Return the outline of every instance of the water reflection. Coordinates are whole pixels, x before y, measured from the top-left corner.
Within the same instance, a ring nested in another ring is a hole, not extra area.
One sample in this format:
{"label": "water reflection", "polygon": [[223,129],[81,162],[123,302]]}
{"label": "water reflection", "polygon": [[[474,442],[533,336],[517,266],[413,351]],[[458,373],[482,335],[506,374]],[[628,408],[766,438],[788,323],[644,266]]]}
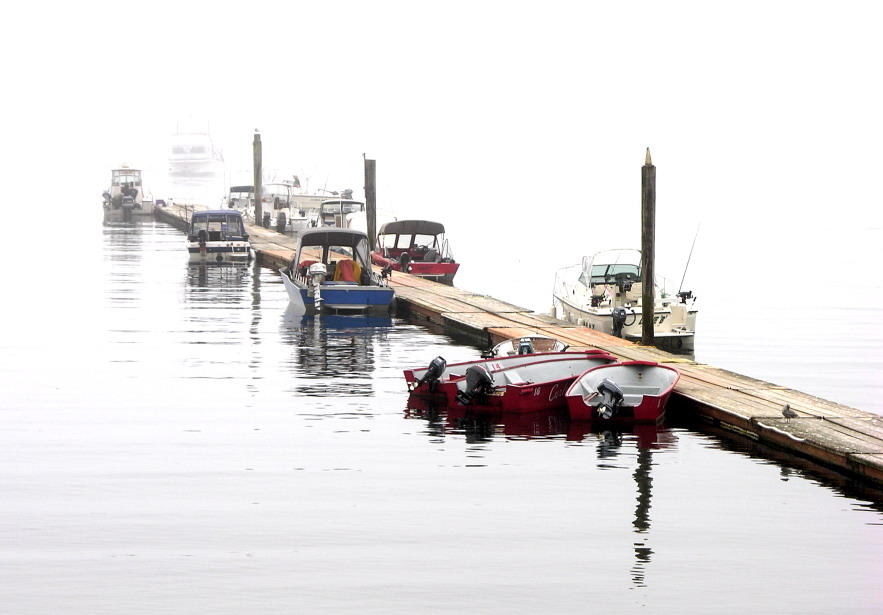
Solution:
{"label": "water reflection", "polygon": [[393,324],[390,317],[349,316],[337,315],[308,316],[297,313],[290,304],[284,313],[281,330],[283,343],[291,345],[294,351],[292,364],[298,377],[292,390],[298,394],[317,397],[358,396],[368,397],[374,395],[372,375],[375,369],[375,341],[384,338]]}
{"label": "water reflection", "polygon": [[[198,303],[209,302],[213,304],[240,304],[246,302],[247,297],[243,291],[251,280],[251,267],[244,264],[215,264],[190,264],[187,269],[187,300]],[[217,292],[223,290],[231,292]]]}
{"label": "water reflection", "polygon": [[438,404],[432,400],[411,397],[406,404],[405,418],[425,420],[428,428],[423,432],[437,442],[449,433],[461,435],[467,444],[493,441],[498,435],[510,440],[562,439],[568,442],[594,444],[598,469],[624,471],[632,456],[636,460],[631,476],[635,486],[636,496],[632,522],[635,539],[632,544],[634,563],[630,570],[633,587],[646,587],[646,571],[654,552],[650,545],[652,486],[652,457],[655,451],[674,448],[677,440],[673,432],[664,426],[648,425],[618,426],[614,429],[593,423],[570,421],[566,411],[558,410],[524,413],[476,411],[464,406],[451,407]]}

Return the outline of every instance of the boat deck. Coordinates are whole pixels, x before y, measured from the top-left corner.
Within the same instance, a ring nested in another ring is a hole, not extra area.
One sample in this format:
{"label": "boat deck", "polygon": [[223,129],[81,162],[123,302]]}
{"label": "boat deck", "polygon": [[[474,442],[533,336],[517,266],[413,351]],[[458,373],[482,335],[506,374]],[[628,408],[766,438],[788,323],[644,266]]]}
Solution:
{"label": "boat deck", "polygon": [[[468,337],[477,344],[490,344],[514,337],[539,334],[559,339],[575,348],[599,348],[625,360],[646,360],[675,365],[682,374],[674,393],[683,408],[720,426],[762,443],[768,444],[849,474],[883,484],[883,416],[842,405],[795,390],[690,360],[680,356],[574,325],[493,298],[395,271],[389,283],[396,293],[398,311],[415,321],[433,323],[452,333]],[[268,229],[249,226],[250,240],[262,265],[277,268],[289,264],[297,240]],[[188,207],[174,205],[156,210],[157,217],[180,228],[187,228]],[[786,404],[798,414],[797,418],[786,419],[781,412]]]}

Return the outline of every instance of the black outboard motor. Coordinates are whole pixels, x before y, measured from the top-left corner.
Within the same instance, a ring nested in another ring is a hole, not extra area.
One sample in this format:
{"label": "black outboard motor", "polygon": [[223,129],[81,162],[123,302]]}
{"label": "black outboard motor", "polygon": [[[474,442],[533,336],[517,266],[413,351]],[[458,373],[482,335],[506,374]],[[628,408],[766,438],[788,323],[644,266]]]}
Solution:
{"label": "black outboard motor", "polygon": [[519,339],[518,352],[519,355],[529,354],[533,354],[534,351],[532,343],[529,337],[523,337]]}
{"label": "black outboard motor", "polygon": [[613,381],[608,378],[604,378],[597,387],[598,394],[602,397],[597,409],[599,417],[603,419],[609,419],[615,415],[619,409],[623,401],[623,392]]}
{"label": "black outboard motor", "polygon": [[626,320],[627,312],[624,307],[619,306],[614,308],[612,312],[613,327],[613,335],[621,338],[623,326]]}
{"label": "black outboard motor", "polygon": [[446,360],[440,356],[436,356],[430,363],[424,376],[418,381],[416,386],[418,387],[427,382],[430,392],[434,392],[436,388],[438,381],[444,373],[446,366]]}
{"label": "black outboard motor", "polygon": [[411,258],[410,254],[406,252],[402,252],[399,257],[399,262],[401,267],[401,271],[406,272],[406,273],[410,270],[410,266]]}
{"label": "black outboard motor", "polygon": [[465,374],[466,384],[466,391],[458,391],[457,396],[458,402],[467,406],[477,395],[494,393],[494,383],[493,378],[488,370],[484,366],[476,364],[467,369]]}

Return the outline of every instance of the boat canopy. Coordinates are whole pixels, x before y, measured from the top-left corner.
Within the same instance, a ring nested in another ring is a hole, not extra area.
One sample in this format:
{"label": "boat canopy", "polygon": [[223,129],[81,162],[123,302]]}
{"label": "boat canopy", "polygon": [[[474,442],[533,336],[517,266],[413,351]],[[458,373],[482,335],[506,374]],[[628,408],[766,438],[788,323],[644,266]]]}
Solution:
{"label": "boat canopy", "polygon": [[591,284],[610,284],[615,282],[617,274],[626,274],[639,281],[641,273],[641,250],[629,249],[615,249],[599,252],[591,256],[582,257],[582,270],[579,280],[587,286]]}
{"label": "boat canopy", "polygon": [[[363,232],[351,229],[335,228],[307,230],[301,233],[297,253],[293,262],[295,266],[302,260],[301,252],[304,248],[313,247],[323,247],[322,261],[328,264],[329,256],[334,257],[336,253],[354,258],[362,268],[369,267],[367,235]],[[339,251],[340,247],[348,250],[351,254]]]}
{"label": "boat canopy", "polygon": [[445,233],[444,225],[440,223],[424,220],[400,220],[383,224],[378,231],[378,235],[430,235],[434,236]]}
{"label": "boat canopy", "polygon": [[240,186],[231,186],[229,192],[232,193],[249,193],[253,192],[254,188],[252,185],[244,185]]}
{"label": "boat canopy", "polygon": [[208,232],[210,241],[219,241],[231,237],[238,237],[246,235],[241,213],[234,210],[214,210],[195,212],[191,216],[190,235],[195,236],[201,231]]}

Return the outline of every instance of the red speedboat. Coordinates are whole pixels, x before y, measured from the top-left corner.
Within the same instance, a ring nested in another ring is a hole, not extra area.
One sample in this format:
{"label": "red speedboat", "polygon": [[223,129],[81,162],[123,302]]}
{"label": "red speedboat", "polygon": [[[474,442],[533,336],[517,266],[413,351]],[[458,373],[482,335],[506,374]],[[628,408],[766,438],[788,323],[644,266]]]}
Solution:
{"label": "red speedboat", "polygon": [[445,228],[441,223],[423,220],[400,220],[383,224],[379,230],[375,250],[371,253],[372,262],[379,266],[409,273],[413,275],[452,285],[454,277],[459,267],[452,255],[449,243],[444,236]]}
{"label": "red speedboat", "polygon": [[427,368],[405,370],[404,375],[412,394],[438,396],[446,400],[449,405],[460,404],[478,408],[487,407],[509,412],[528,412],[565,406],[564,393],[577,376],[592,367],[615,362],[616,358],[601,349],[587,351],[527,354],[479,360],[448,365],[441,356],[434,359]]}
{"label": "red speedboat", "polygon": [[641,361],[629,361],[598,366],[587,370],[573,381],[565,395],[571,419],[576,420],[660,422],[664,415],[665,405],[680,376],[679,370],[653,362]]}

